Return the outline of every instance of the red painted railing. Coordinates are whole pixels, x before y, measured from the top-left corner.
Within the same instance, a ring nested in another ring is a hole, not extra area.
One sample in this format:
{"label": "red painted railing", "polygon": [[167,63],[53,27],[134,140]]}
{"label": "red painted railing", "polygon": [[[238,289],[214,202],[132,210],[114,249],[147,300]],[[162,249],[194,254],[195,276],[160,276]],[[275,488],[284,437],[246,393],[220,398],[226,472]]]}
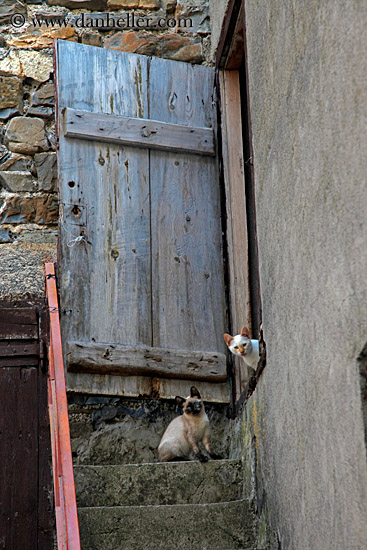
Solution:
{"label": "red painted railing", "polygon": [[54,263],[45,263],[46,275],[46,286],[50,323],[50,340],[48,349],[49,363],[48,398],[50,422],[53,470],[55,501],[58,550],[80,550],[80,540],[72,459],[68,413],[64,365],[63,361],[59,315],[55,270]]}

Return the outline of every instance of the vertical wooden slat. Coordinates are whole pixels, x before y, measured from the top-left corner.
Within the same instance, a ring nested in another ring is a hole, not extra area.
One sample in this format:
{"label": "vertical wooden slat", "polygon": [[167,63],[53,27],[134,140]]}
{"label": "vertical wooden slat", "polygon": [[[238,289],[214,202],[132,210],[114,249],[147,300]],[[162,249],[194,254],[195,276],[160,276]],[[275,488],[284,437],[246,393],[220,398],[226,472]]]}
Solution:
{"label": "vertical wooden slat", "polygon": [[52,544],[54,527],[53,522],[54,513],[52,501],[50,493],[50,487],[52,486],[51,463],[51,453],[50,430],[49,417],[47,409],[47,374],[39,369],[38,375],[39,397],[38,408],[39,406],[39,444],[38,473],[39,491],[38,514],[38,550],[48,550]]}
{"label": "vertical wooden slat", "polygon": [[[180,153],[170,153],[151,150],[150,155],[150,175],[152,223],[152,254],[153,346],[193,350],[224,351],[223,337],[225,313],[222,245],[218,173],[216,159]],[[163,59],[153,58],[150,65],[149,80],[149,117],[160,121],[191,126],[216,127],[216,116],[214,98],[213,71],[206,67],[181,63],[173,63]]]}
{"label": "vertical wooden slat", "polygon": [[[61,126],[59,132],[60,145],[58,158],[60,201],[63,205],[60,232],[61,272],[60,291],[62,308],[73,311],[62,319],[65,339],[72,333],[74,339],[131,344],[151,344],[150,225],[148,173],[149,150],[141,148],[123,147],[117,145],[65,138]],[[148,112],[147,87],[147,58],[67,42],[59,40],[57,48],[58,111],[69,107],[101,113],[146,117]],[[72,238],[81,234],[85,235],[86,242],[73,245]]]}
{"label": "vertical wooden slat", "polygon": [[0,400],[1,404],[0,425],[0,456],[1,472],[0,495],[0,540],[3,548],[15,549],[28,548],[37,548],[38,471],[38,433],[37,410],[37,368],[28,368],[12,367],[0,369]]}
{"label": "vertical wooden slat", "polygon": [[[222,147],[227,213],[227,236],[230,288],[230,307],[232,322],[232,331],[237,334],[245,324],[251,332],[251,321],[250,298],[248,267],[248,247],[244,163],[243,152],[240,87],[238,71],[222,70],[220,74],[221,115],[223,128],[222,137]],[[240,358],[234,358],[236,375],[238,382],[236,390],[237,398],[249,378],[250,372],[248,368]]]}

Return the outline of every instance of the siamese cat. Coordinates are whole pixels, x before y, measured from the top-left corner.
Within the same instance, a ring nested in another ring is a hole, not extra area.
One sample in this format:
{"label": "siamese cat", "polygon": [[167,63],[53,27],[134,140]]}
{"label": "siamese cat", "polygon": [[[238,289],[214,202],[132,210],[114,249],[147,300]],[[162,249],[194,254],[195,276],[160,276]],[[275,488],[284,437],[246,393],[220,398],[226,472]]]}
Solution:
{"label": "siamese cat", "polygon": [[232,353],[243,358],[246,364],[256,370],[259,359],[259,340],[250,339],[249,330],[245,327],[243,327],[240,334],[235,336],[234,337],[228,334],[224,334],[224,338],[229,349]]}
{"label": "siamese cat", "polygon": [[212,459],[220,459],[221,457],[212,452],[210,439],[209,422],[200,394],[196,387],[192,386],[190,391],[190,395],[186,399],[181,397],[176,396],[176,402],[183,407],[183,415],[176,418],[169,424],[163,435],[158,448],[158,454],[160,462],[189,459],[191,452],[193,452],[196,459],[202,462],[208,461],[208,457],[202,453],[198,445],[201,441]]}

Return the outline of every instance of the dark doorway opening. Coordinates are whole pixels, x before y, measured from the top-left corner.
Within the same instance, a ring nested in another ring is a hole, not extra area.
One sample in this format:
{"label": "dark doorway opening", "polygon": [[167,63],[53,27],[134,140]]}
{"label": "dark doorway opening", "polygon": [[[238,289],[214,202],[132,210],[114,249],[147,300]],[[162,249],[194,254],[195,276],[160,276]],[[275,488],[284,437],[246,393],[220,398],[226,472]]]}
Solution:
{"label": "dark doorway opening", "polygon": [[[261,349],[261,360],[255,375],[253,370],[245,366],[237,358],[233,358],[234,401],[242,404],[248,395],[252,392],[265,365],[265,345],[262,338],[261,323],[262,318],[256,214],[255,182],[251,118],[249,95],[249,85],[246,44],[246,23],[243,3],[239,0],[234,0],[229,3],[226,21],[219,43],[217,54],[218,83],[220,82],[223,170],[227,218],[227,251],[229,298],[229,322],[232,333],[236,334],[243,325],[248,325],[253,339],[260,339]],[[247,248],[245,258],[240,247]]]}
{"label": "dark doorway opening", "polygon": [[251,132],[251,123],[248,96],[248,85],[247,70],[244,56],[239,69],[241,102],[242,122],[242,129],[244,156],[245,186],[248,242],[249,282],[250,289],[251,315],[253,335],[258,335],[262,316],[260,288],[259,263],[257,233],[256,218],[256,208],[254,178],[253,155]]}

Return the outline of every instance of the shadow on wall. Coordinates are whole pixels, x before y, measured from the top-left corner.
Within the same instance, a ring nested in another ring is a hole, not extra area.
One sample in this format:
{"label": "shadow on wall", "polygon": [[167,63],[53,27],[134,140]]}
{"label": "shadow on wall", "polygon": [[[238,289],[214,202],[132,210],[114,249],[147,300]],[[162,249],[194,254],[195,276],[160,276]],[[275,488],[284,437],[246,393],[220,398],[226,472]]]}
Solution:
{"label": "shadow on wall", "polygon": [[365,440],[366,448],[367,450],[367,342],[358,358],[358,362],[360,377],[361,392],[362,406],[362,411],[364,426]]}

